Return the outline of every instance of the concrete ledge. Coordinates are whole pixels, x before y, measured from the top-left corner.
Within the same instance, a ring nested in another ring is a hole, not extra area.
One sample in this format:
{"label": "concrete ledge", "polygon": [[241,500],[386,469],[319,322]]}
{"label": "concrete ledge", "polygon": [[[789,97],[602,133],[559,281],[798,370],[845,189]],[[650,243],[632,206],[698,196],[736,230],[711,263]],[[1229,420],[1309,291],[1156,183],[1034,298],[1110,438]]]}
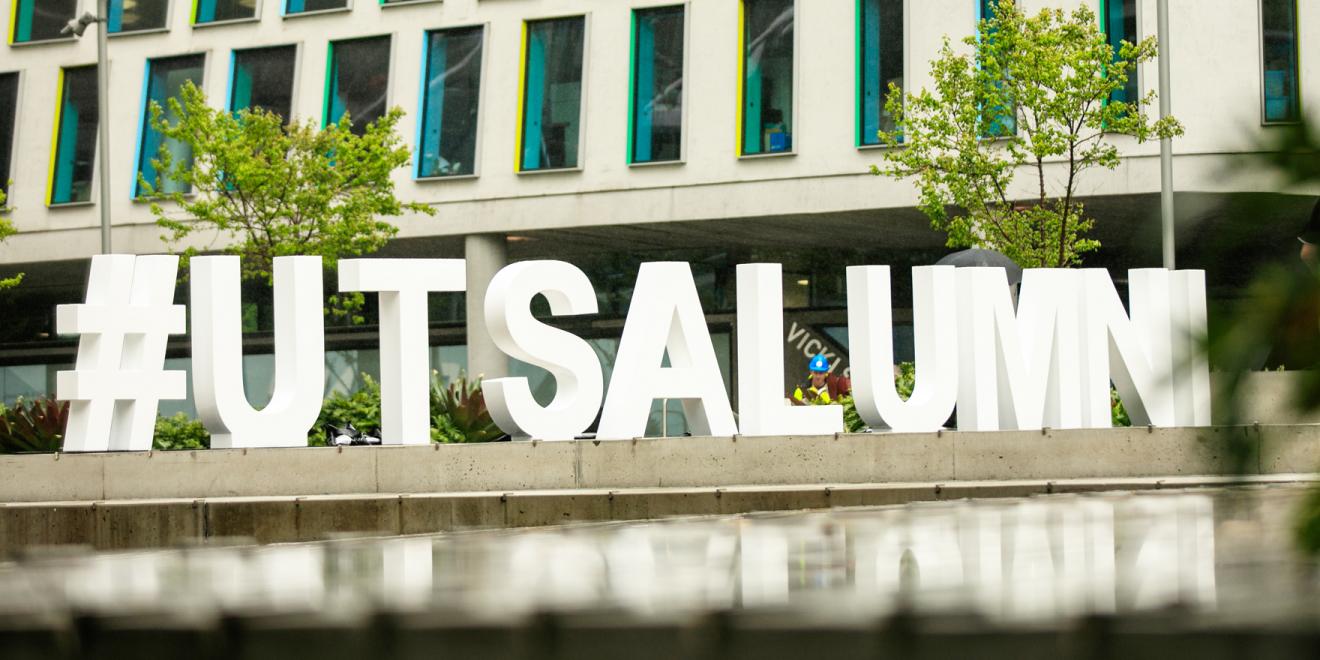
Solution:
{"label": "concrete ledge", "polygon": [[32,545],[83,544],[102,550],[160,547],[208,539],[242,537],[261,543],[311,541],[348,533],[376,535],[420,534],[484,528],[527,527],[586,522],[643,520],[667,517],[886,505],[971,498],[1018,497],[1047,494],[1195,488],[1244,484],[1320,483],[1320,475],[1299,474],[1244,477],[1181,477],[918,483],[752,486],[709,488],[577,489],[530,491],[288,497],[139,500],[103,502],[0,503],[0,557]]}
{"label": "concrete ledge", "polygon": [[726,437],[643,439],[620,441],[531,442],[405,447],[308,448],[85,454],[0,455],[0,502],[291,496],[615,488],[708,488],[743,485],[823,484],[1147,477],[1161,475],[1259,474],[1308,472],[1320,466],[1320,424],[1159,429],[1137,428],[1057,431],[914,434],[846,434],[816,437]]}

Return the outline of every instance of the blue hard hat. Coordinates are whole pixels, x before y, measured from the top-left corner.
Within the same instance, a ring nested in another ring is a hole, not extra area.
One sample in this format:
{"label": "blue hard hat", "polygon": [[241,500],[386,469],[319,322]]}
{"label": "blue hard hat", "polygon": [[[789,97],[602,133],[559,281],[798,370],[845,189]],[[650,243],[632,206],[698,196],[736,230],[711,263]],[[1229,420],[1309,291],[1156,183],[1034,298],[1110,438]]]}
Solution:
{"label": "blue hard hat", "polygon": [[809,371],[819,373],[825,373],[830,371],[830,366],[828,361],[825,357],[823,353],[821,353],[812,358],[809,365]]}

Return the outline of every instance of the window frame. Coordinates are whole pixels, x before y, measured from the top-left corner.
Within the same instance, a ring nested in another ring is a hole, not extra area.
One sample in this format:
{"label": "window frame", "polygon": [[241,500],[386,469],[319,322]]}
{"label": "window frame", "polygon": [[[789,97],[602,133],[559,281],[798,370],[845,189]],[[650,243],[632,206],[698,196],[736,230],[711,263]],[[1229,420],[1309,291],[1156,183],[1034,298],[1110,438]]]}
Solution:
{"label": "window frame", "polygon": [[[10,0],[9,27],[6,35],[8,44],[11,48],[72,42],[78,39],[73,35],[63,36],[58,36],[46,39],[28,40],[20,42],[16,40],[18,22],[17,18],[19,0]],[[84,3],[88,0],[75,0],[74,18],[80,16],[84,9]],[[77,68],[76,64],[65,68]]]}
{"label": "window frame", "polygon": [[[211,79],[212,51],[208,49],[144,58],[143,73],[139,106],[139,117],[134,145],[135,156],[132,172],[133,176],[130,186],[130,200],[139,203],[149,201],[140,194],[138,179],[143,162],[143,139],[150,116],[148,107],[151,67],[153,61],[199,56],[202,56],[202,84],[198,86],[205,92],[207,81]],[[183,194],[189,196],[195,194],[192,190]]]}
{"label": "window frame", "polygon": [[[682,165],[686,163],[688,137],[689,95],[691,64],[691,0],[686,1],[629,7],[630,24],[629,35],[630,45],[628,97],[626,104],[628,115],[626,153],[626,164],[630,167],[645,167]],[[675,159],[638,162],[634,160],[636,111],[634,107],[635,97],[637,44],[636,39],[636,18],[639,11],[670,9],[681,6],[683,10],[683,64],[682,68],[683,84],[680,99],[681,104],[679,154]]]}
{"label": "window frame", "polygon": [[329,125],[330,99],[333,68],[333,52],[335,44],[383,38],[387,38],[389,42],[387,68],[387,80],[385,94],[385,108],[387,113],[393,104],[395,89],[397,50],[400,39],[397,32],[391,31],[374,34],[337,39],[328,39],[326,43],[325,78],[323,85],[322,97],[321,128],[325,128]]}
{"label": "window frame", "polygon": [[176,2],[166,0],[166,11],[164,23],[163,27],[156,27],[125,31],[123,30],[112,32],[107,31],[107,39],[113,39],[123,37],[169,32],[174,15]]}
{"label": "window frame", "polygon": [[199,0],[191,0],[190,20],[189,24],[192,29],[206,28],[216,26],[232,25],[244,23],[259,22],[261,21],[264,0],[255,0],[253,16],[205,22],[199,23],[197,19],[199,4]]}
{"label": "window frame", "polygon": [[[489,62],[490,23],[479,23],[448,26],[423,30],[420,73],[419,77],[418,110],[416,115],[413,148],[413,164],[411,168],[412,180],[418,182],[428,182],[473,179],[480,177],[483,161],[484,126],[487,107],[487,89]],[[427,64],[429,57],[429,35],[435,32],[480,28],[482,37],[481,51],[482,59],[478,79],[476,134],[474,145],[473,171],[469,174],[421,176],[421,161],[422,135],[424,127],[427,82],[426,78]],[[406,4],[434,2],[438,0],[409,0]]]}
{"label": "window frame", "polygon": [[244,52],[293,47],[294,51],[293,75],[291,83],[290,105],[289,116],[285,118],[286,123],[290,124],[294,122],[298,105],[304,48],[302,41],[230,49],[229,72],[226,82],[225,102],[223,107],[226,112],[235,112],[233,105],[233,92],[234,82],[237,71],[237,53]]}
{"label": "window frame", "polygon": [[[54,197],[61,122],[65,97],[65,74],[67,70],[89,68],[95,70],[98,64],[93,63],[62,66],[58,67],[55,101],[56,110],[52,115],[53,122],[45,200],[48,209],[94,206],[99,195],[99,169],[101,165],[99,136],[94,137],[93,160],[87,200],[81,201],[55,202]],[[102,130],[98,122],[97,131]]]}
{"label": "window frame", "polygon": [[[378,6],[382,8],[382,9],[391,7],[430,4],[443,2],[443,0],[403,0],[399,2],[388,2],[385,0],[377,0]],[[474,27],[473,25],[469,25],[466,27]],[[445,28],[436,28],[440,30]],[[453,26],[456,27],[464,27],[462,26]]]}
{"label": "window frame", "polygon": [[1257,0],[1258,35],[1258,64],[1257,69],[1260,79],[1260,123],[1261,127],[1280,126],[1291,126],[1301,124],[1305,117],[1305,99],[1302,93],[1301,43],[1302,31],[1300,27],[1300,9],[1298,0],[1288,0],[1292,3],[1293,11],[1294,31],[1293,62],[1297,100],[1297,118],[1292,120],[1268,120],[1266,108],[1265,55],[1264,10],[1264,0]]}
{"label": "window frame", "polygon": [[[16,76],[14,113],[10,120],[14,122],[13,134],[11,142],[8,146],[10,155],[10,172],[0,173],[0,189],[5,190],[6,198],[4,204],[0,204],[0,209],[12,208],[12,198],[13,186],[9,186],[9,182],[14,180],[14,156],[17,152],[17,148],[19,141],[19,119],[24,100],[24,89],[27,76],[19,69],[7,70],[0,70],[0,76],[12,74]],[[0,145],[0,149],[4,149],[5,145]]]}
{"label": "window frame", "polygon": [[[1109,3],[1114,2],[1119,2],[1123,0],[1097,0],[1098,21],[1101,33],[1105,36],[1107,43],[1109,37],[1106,10]],[[1144,98],[1147,79],[1145,68],[1147,63],[1137,63],[1132,72],[1137,78],[1136,90],[1137,100]],[[1137,45],[1143,37],[1144,17],[1143,2],[1138,0],[1134,3],[1135,11],[1136,35],[1134,35],[1137,41],[1131,42]],[[1111,99],[1107,98],[1103,101],[1108,104]]]}
{"label": "window frame", "polygon": [[754,160],[796,156],[798,152],[798,143],[797,138],[799,121],[801,74],[801,46],[802,32],[799,28],[802,16],[802,0],[792,0],[794,20],[792,65],[793,69],[791,118],[790,127],[790,148],[784,151],[748,154],[744,153],[744,124],[746,75],[745,71],[746,61],[746,4],[748,0],[738,0],[737,41],[738,50],[736,92],[737,103],[736,110],[735,153],[738,160]]}
{"label": "window frame", "polygon": [[[862,13],[864,0],[856,0],[854,19],[856,24],[855,56],[854,60],[855,72],[855,103],[854,140],[855,148],[859,150],[868,150],[893,148],[881,143],[871,144],[863,142],[862,89],[863,28]],[[909,48],[911,44],[909,37],[912,18],[911,0],[902,0],[903,16],[902,36],[903,42],[901,49],[903,57],[903,64],[902,68],[905,85],[911,79],[911,57],[909,57]],[[906,86],[901,90],[906,94],[910,90]]]}
{"label": "window frame", "polygon": [[290,0],[279,0],[280,4],[280,14],[282,20],[296,19],[303,17],[352,12],[354,8],[354,0],[345,0],[346,6],[326,9],[311,10],[296,12],[289,12],[288,8]]}
{"label": "window frame", "polygon": [[[521,22],[521,35],[518,65],[519,69],[517,95],[514,172],[519,175],[528,175],[582,172],[586,158],[587,133],[585,129],[586,123],[589,88],[589,72],[592,22],[590,12],[574,12],[524,18]],[[578,157],[576,165],[571,167],[527,169],[522,169],[523,143],[523,134],[525,126],[525,106],[529,24],[533,23],[570,18],[580,18],[583,22],[582,57],[578,127]]]}

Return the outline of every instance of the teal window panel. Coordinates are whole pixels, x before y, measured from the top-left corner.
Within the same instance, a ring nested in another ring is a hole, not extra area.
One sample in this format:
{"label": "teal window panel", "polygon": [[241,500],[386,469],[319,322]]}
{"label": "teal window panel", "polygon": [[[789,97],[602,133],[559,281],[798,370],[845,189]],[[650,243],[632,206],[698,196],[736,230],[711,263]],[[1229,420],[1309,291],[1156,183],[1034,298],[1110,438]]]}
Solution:
{"label": "teal window panel", "polygon": [[[0,192],[8,193],[10,179],[12,175],[12,161],[16,122],[19,73],[5,73],[0,75]],[[0,207],[8,205],[3,203]]]}
{"label": "teal window panel", "polygon": [[287,121],[291,116],[294,79],[297,51],[294,45],[233,51],[228,109],[235,113],[244,109],[262,110],[279,115]]}
{"label": "teal window panel", "polygon": [[585,23],[583,16],[528,22],[526,26],[523,103],[521,123],[519,171],[573,168],[579,165],[579,153]]}
{"label": "teal window panel", "polygon": [[302,13],[343,9],[348,8],[348,0],[286,0],[285,9],[285,14],[290,15]]}
{"label": "teal window panel", "polygon": [[631,90],[630,107],[630,163],[645,163],[681,160],[685,45],[685,6],[675,6],[635,10],[633,17]]}
{"label": "teal window panel", "polygon": [[1263,122],[1268,123],[1284,123],[1301,121],[1301,104],[1298,68],[1298,32],[1296,0],[1261,0]]}
{"label": "teal window panel", "polygon": [[78,0],[13,0],[12,8],[13,14],[11,21],[9,39],[10,43],[25,43],[63,38],[61,31],[68,21],[76,17],[78,9]]}
{"label": "teal window panel", "polygon": [[885,107],[891,83],[904,88],[904,0],[858,0],[858,86],[858,145],[879,145],[879,131],[893,132],[896,127],[893,117],[886,112]]}
{"label": "teal window panel", "polygon": [[795,15],[794,0],[743,0],[743,69],[741,154],[746,155],[789,152],[793,149],[792,139],[794,98],[794,46]]}
{"label": "teal window panel", "polygon": [[90,201],[96,148],[97,114],[97,69],[94,65],[63,70],[58,113],[49,201],[52,205]]}
{"label": "teal window panel", "polygon": [[[1139,42],[1137,11],[1137,0],[1101,0],[1101,19],[1103,31],[1114,52],[1114,58],[1117,60],[1124,41],[1135,44]],[[1133,103],[1140,100],[1140,88],[1138,70],[1134,68],[1127,72],[1128,78],[1124,88],[1117,90],[1110,95],[1110,100],[1126,103]]]}
{"label": "teal window panel", "polygon": [[344,41],[330,42],[324,120],[325,125],[336,123],[346,114],[350,116],[354,134],[363,134],[368,126],[386,113],[389,78],[390,37],[382,36]]}
{"label": "teal window panel", "polygon": [[[983,108],[983,120],[985,127],[983,136],[989,138],[1012,136],[1016,133],[1016,107],[1011,108]],[[978,22],[991,20],[998,11],[999,0],[977,0],[977,16]],[[993,39],[993,31],[987,38]]]}
{"label": "teal window panel", "polygon": [[482,27],[468,27],[427,32],[426,42],[417,171],[418,177],[436,177],[470,175],[475,174],[475,165],[484,34]]}
{"label": "teal window panel", "polygon": [[194,0],[194,7],[193,24],[201,24],[254,18],[256,14],[256,6],[257,0]]}
{"label": "teal window panel", "polygon": [[[172,123],[179,119],[169,107],[169,99],[178,97],[185,83],[190,82],[199,87],[203,84],[204,54],[148,60],[144,96],[146,104],[157,103],[165,110],[164,119]],[[165,148],[176,163],[192,163],[192,151],[187,145],[175,140],[167,140],[157,131],[151,127],[151,114],[147,106],[142,109],[143,122],[140,128],[141,139],[138,151],[138,175],[161,193],[188,192],[186,183],[161,178],[153,162]],[[135,181],[134,196],[141,196],[145,192],[141,187],[141,181]]]}
{"label": "teal window panel", "polygon": [[126,33],[130,32],[163,29],[167,27],[170,0],[109,0],[107,25],[109,33]]}

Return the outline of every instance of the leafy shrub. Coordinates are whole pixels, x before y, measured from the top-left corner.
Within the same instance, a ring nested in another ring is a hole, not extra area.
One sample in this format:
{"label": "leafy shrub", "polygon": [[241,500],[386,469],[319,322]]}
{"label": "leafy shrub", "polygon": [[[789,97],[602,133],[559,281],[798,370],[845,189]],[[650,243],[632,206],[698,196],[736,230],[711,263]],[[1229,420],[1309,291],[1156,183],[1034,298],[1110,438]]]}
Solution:
{"label": "leafy shrub", "polygon": [[469,381],[465,375],[461,375],[445,388],[433,384],[431,401],[432,423],[432,440],[438,442],[464,443],[471,442],[488,442],[501,439],[504,434],[494,422],[486,406],[479,379]]}
{"label": "leafy shrub", "polygon": [[321,412],[314,427],[309,431],[309,445],[314,446],[326,446],[324,429],[327,424],[342,427],[350,425],[359,430],[365,432],[378,430],[381,425],[381,396],[379,383],[366,374],[362,374],[363,388],[351,393],[335,393],[325,399]]}
{"label": "leafy shrub", "polygon": [[57,452],[61,448],[68,417],[69,403],[51,398],[41,397],[26,401],[19,397],[13,407],[0,406],[0,453]]}
{"label": "leafy shrub", "polygon": [[166,451],[171,450],[189,450],[206,449],[210,447],[210,435],[201,421],[190,418],[187,414],[180,412],[170,417],[158,416],[156,421],[153,442],[153,449]]}

